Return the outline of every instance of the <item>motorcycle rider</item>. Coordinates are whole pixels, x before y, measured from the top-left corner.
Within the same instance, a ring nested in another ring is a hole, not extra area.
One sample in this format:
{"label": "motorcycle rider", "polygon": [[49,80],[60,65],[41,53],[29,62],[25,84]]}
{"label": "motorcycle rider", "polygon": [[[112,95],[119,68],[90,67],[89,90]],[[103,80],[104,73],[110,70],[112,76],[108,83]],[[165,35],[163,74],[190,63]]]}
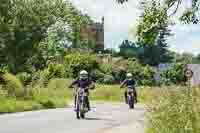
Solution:
{"label": "motorcycle rider", "polygon": [[[79,77],[79,78],[72,82],[70,86],[68,87],[70,88],[74,88],[72,87],[76,85],[78,88],[83,88],[87,89],[85,91],[88,95],[86,98],[86,103],[88,107],[88,111],[90,111],[90,107],[89,96],[88,98],[89,94],[89,89],[94,89],[95,86],[93,81],[90,79],[89,80],[88,73],[88,72],[84,70],[82,70],[81,72],[80,70]],[[76,101],[77,95],[75,95],[74,104],[76,107]]]}
{"label": "motorcycle rider", "polygon": [[[131,86],[134,90],[134,95],[136,103],[138,102],[137,97],[137,93],[135,87],[136,82],[135,81],[133,78],[133,77],[132,73],[127,73],[126,78],[122,83],[120,87],[121,88],[123,88],[125,85],[126,87]],[[127,98],[127,88],[124,93],[125,98],[125,102],[128,103]]]}

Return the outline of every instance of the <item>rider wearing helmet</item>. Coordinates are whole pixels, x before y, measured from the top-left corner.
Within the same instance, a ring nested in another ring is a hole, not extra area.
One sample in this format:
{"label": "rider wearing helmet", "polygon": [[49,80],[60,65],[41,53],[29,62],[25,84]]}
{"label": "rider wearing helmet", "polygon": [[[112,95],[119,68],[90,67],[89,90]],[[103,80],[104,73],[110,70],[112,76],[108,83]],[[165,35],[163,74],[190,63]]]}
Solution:
{"label": "rider wearing helmet", "polygon": [[[135,90],[134,93],[136,102],[137,104],[137,93],[135,87],[136,82],[135,81],[133,78],[133,75],[131,73],[127,73],[126,78],[122,83],[120,87],[121,88],[123,88],[125,86],[133,86],[131,87]],[[124,94],[125,98],[125,102],[127,103],[128,102],[127,99],[127,89]]]}
{"label": "rider wearing helmet", "polygon": [[[82,87],[80,88],[86,88],[86,94],[87,92],[89,96],[89,90],[87,89],[91,88],[89,89],[94,89],[94,85],[92,81],[92,79],[91,81],[88,77],[88,72],[84,70],[82,70],[81,72],[80,70],[79,77],[79,78],[72,82],[70,86],[69,87],[69,88],[73,88],[73,86],[77,86],[78,88]],[[86,100],[88,106],[88,110],[90,110],[90,106],[89,99],[88,96]],[[75,104],[76,102],[76,94],[75,96]]]}

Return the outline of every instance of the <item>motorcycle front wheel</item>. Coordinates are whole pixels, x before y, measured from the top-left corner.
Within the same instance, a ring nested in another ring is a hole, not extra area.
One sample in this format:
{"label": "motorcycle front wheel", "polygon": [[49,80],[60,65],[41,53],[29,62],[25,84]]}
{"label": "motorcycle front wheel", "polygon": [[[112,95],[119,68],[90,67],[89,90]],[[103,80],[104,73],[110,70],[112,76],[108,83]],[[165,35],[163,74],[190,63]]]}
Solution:
{"label": "motorcycle front wheel", "polygon": [[134,109],[134,97],[133,96],[129,96],[129,107],[130,109]]}

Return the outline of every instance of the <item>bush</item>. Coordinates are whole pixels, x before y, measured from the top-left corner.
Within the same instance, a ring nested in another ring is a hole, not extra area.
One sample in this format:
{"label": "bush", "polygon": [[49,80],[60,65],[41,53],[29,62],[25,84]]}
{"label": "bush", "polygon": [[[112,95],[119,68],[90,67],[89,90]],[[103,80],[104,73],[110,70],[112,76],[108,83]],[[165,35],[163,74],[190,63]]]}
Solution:
{"label": "bush", "polygon": [[9,95],[13,96],[20,97],[24,96],[24,88],[22,84],[18,78],[17,80],[17,77],[9,73],[4,73],[6,74],[2,75],[2,78],[4,82],[3,88],[7,90]]}
{"label": "bush", "polygon": [[104,75],[106,75],[99,70],[94,70],[96,71],[93,71],[91,76],[92,76],[95,81],[99,83],[102,83],[104,79]]}
{"label": "bush", "polygon": [[38,99],[38,101],[43,107],[48,109],[51,108],[55,108],[56,106],[56,104],[53,99],[49,98],[40,98],[42,99]]}
{"label": "bush", "polygon": [[57,64],[51,63],[53,64],[49,64],[48,69],[49,73],[48,77],[49,75],[49,79],[56,78],[64,78],[65,76],[65,68],[63,64]]}
{"label": "bush", "polygon": [[38,79],[38,75],[39,77],[39,82],[45,85],[45,87],[48,83],[50,79],[57,78],[62,78],[66,77],[66,73],[65,70],[64,65],[60,64],[49,64],[48,68],[43,70],[44,71],[40,71],[39,74],[35,75],[35,77],[33,78]]}
{"label": "bush", "polygon": [[27,85],[31,82],[32,78],[31,74],[24,72],[22,73],[20,73],[16,75],[19,80],[24,84],[22,85]]}
{"label": "bush", "polygon": [[87,72],[91,72],[93,70],[98,68],[98,64],[96,60],[96,56],[94,55],[92,55],[88,53],[80,53],[76,52],[78,53],[72,53],[65,56],[65,68],[68,69],[64,71],[72,72],[72,75],[74,78],[77,77],[81,69],[82,71],[83,69],[89,71]]}
{"label": "bush", "polygon": [[111,74],[113,70],[112,69],[112,64],[100,64],[100,71],[105,74]]}
{"label": "bush", "polygon": [[111,75],[105,75],[102,83],[105,84],[113,84],[115,81],[114,77]]}
{"label": "bush", "polygon": [[161,83],[166,84],[179,84],[185,82],[184,69],[185,64],[179,63],[178,63],[174,65],[171,69],[167,70],[162,73],[161,74]]}
{"label": "bush", "polygon": [[128,72],[132,73],[134,78],[137,82],[138,84],[143,85],[154,85],[154,75],[155,73],[153,68],[148,65],[144,66],[142,65],[137,61],[129,61],[128,68]]}

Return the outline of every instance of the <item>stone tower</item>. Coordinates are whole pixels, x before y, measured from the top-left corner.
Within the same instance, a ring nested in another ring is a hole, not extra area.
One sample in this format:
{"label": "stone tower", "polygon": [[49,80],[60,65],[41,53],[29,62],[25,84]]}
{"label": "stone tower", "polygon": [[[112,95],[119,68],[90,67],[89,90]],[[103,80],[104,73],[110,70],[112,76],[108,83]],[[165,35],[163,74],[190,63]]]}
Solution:
{"label": "stone tower", "polygon": [[104,50],[104,17],[102,17],[101,22],[92,23],[88,25],[81,28],[81,34],[82,38],[86,40],[90,40],[94,41],[95,45],[96,44],[95,48],[97,51],[101,51]]}

